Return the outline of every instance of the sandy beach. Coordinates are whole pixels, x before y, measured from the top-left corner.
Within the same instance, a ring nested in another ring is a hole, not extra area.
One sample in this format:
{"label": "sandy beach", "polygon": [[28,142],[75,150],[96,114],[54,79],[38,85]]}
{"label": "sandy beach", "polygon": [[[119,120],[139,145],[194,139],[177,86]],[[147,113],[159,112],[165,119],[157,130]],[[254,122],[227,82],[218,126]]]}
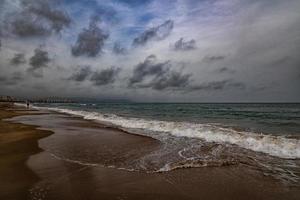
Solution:
{"label": "sandy beach", "polygon": [[[158,173],[147,173],[142,170],[138,171],[128,170],[128,166],[133,166],[145,155],[157,149],[162,147],[160,142],[154,139],[142,136],[130,134],[120,130],[108,127],[92,121],[84,120],[78,117],[50,112],[43,112],[21,108],[6,104],[1,104],[0,117],[0,178],[0,199],[250,199],[299,199],[300,193],[300,187],[287,185],[273,178],[242,164],[216,167],[187,168]],[[156,163],[144,163],[147,165]]]}
{"label": "sandy beach", "polygon": [[255,1],[239,0],[109,0],[0,0],[0,200],[300,200],[300,55],[300,0]]}
{"label": "sandy beach", "polygon": [[27,199],[29,194],[28,192],[32,185],[40,179],[26,164],[26,162],[30,156],[38,153],[42,151],[38,145],[38,140],[51,134],[49,131],[45,131],[37,130],[35,126],[28,125],[24,125],[19,123],[9,123],[2,120],[8,118],[9,118],[25,114],[27,111],[22,108],[16,108],[11,104],[2,103],[0,106],[0,178],[0,199]]}

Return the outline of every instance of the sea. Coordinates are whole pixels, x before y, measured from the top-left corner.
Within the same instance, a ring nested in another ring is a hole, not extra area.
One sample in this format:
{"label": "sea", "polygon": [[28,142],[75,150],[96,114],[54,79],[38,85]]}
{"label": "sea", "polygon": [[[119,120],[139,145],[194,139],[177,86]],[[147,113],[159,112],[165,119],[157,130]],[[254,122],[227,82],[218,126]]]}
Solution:
{"label": "sea", "polygon": [[182,168],[205,167],[220,167],[232,165],[242,165],[260,171],[265,175],[271,176],[288,184],[300,185],[300,104],[292,103],[97,103],[79,102],[81,103],[59,104],[33,104],[34,108],[68,114],[81,117],[88,120],[92,120],[133,134],[137,134],[153,138],[161,142],[163,147],[138,160],[133,164],[121,167],[130,170],[144,171],[148,173],[163,172]]}

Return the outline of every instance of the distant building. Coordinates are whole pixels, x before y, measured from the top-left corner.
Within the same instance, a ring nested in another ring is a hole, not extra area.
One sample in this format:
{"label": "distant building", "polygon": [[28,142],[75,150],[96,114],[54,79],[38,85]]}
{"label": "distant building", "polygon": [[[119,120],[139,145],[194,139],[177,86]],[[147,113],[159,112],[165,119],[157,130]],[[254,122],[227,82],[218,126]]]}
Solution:
{"label": "distant building", "polygon": [[73,100],[61,97],[52,97],[42,98],[24,99],[20,99],[10,96],[0,96],[0,102],[24,102],[28,100],[29,101],[35,103],[76,103]]}
{"label": "distant building", "polygon": [[0,96],[0,102],[13,102],[17,100],[13,97],[9,96]]}

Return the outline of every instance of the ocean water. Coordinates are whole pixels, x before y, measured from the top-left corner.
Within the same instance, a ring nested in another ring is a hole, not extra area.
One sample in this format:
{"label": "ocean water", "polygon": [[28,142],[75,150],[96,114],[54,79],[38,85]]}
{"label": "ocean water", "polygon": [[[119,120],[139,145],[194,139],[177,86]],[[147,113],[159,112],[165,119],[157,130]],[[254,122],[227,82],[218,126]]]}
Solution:
{"label": "ocean water", "polygon": [[275,135],[294,135],[296,138],[300,133],[300,104],[203,104],[165,103],[79,103],[73,104],[36,104],[37,106],[64,109],[68,109],[78,111],[96,112],[107,116],[107,117],[111,116],[137,119],[154,120],[173,122],[180,122],[217,124],[230,127],[240,128],[246,131],[252,131],[258,133],[263,133]]}
{"label": "ocean water", "polygon": [[175,103],[82,103],[68,104],[34,104],[34,108],[49,110],[83,117],[85,119],[93,120],[136,134],[147,136],[159,140],[163,144],[162,148],[127,166],[121,166],[130,170],[143,170],[149,172],[156,172],[167,171],[180,168],[235,165],[242,164],[261,171],[266,175],[273,176],[281,180],[299,185],[300,171],[300,104],[205,104],[197,103],[193,104]]}

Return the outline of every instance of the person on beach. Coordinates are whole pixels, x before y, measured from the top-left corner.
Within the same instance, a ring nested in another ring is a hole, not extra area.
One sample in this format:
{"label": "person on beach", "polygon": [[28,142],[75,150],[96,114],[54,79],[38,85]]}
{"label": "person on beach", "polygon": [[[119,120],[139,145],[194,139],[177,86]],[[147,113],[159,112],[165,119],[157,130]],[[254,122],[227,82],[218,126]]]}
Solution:
{"label": "person on beach", "polygon": [[29,101],[27,99],[26,103],[28,109],[29,107]]}

